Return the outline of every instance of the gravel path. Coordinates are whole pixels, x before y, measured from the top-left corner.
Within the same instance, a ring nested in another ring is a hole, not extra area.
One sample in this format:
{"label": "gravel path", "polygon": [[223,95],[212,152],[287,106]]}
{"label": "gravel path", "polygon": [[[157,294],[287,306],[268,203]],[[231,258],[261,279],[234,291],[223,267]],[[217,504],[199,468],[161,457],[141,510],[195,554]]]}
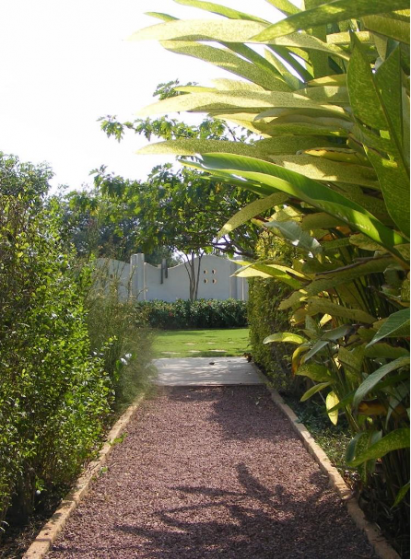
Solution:
{"label": "gravel path", "polygon": [[108,461],[108,469],[95,481],[91,491],[71,517],[63,533],[49,554],[48,558],[197,558],[375,558],[367,541],[356,527],[338,498],[328,487],[328,481],[292,430],[289,422],[273,404],[266,389],[260,386],[228,386],[161,389],[154,399],[145,401],[130,424],[126,439],[114,449]]}

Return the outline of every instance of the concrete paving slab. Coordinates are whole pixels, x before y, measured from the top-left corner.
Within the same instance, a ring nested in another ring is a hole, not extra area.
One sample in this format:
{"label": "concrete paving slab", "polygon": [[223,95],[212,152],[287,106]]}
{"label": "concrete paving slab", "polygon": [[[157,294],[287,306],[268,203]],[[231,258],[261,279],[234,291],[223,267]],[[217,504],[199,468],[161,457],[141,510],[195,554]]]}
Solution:
{"label": "concrete paving slab", "polygon": [[216,385],[257,385],[264,384],[263,380],[259,376],[257,368],[252,363],[248,363],[246,359],[242,357],[232,357],[204,358],[194,357],[192,358],[165,358],[153,360],[158,372],[155,384],[163,386],[193,386]]}

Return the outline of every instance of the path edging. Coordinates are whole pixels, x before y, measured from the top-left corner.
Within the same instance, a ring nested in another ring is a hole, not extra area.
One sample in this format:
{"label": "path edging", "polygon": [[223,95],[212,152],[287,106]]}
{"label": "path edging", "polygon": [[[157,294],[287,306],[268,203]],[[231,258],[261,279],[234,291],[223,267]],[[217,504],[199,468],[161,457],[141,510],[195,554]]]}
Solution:
{"label": "path edging", "polygon": [[58,508],[49,520],[48,520],[22,557],[24,559],[43,559],[52,546],[63,529],[72,512],[74,511],[84,496],[88,493],[92,481],[98,475],[101,468],[105,463],[115,444],[115,440],[121,436],[131,419],[134,413],[138,408],[146,395],[139,396],[133,404],[129,406],[123,414],[111,429],[103,446],[99,452],[98,458],[87,465],[86,470],[77,480],[73,488],[63,500]]}
{"label": "path edging", "polygon": [[382,559],[399,559],[401,558],[386,540],[375,524],[368,521],[344,480],[336,468],[332,466],[331,462],[326,454],[323,450],[315,441],[305,426],[299,421],[297,416],[294,412],[284,401],[276,389],[270,387],[270,380],[259,370],[258,370],[268,389],[274,402],[289,419],[294,430],[303,442],[304,446],[318,464],[320,468],[329,478],[329,484],[337,493],[345,505],[351,517],[359,529],[364,532],[369,542],[374,549],[377,555]]}

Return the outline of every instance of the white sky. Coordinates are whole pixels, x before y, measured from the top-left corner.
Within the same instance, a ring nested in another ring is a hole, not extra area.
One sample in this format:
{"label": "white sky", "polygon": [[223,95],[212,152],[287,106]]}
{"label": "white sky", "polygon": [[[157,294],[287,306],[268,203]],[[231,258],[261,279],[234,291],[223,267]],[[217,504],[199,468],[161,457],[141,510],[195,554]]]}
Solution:
{"label": "white sky", "polygon": [[[120,143],[104,134],[97,119],[108,114],[118,116],[120,120],[133,119],[138,110],[152,102],[152,96],[157,84],[177,79],[181,82],[194,81],[205,84],[214,78],[224,75],[223,71],[207,63],[168,52],[155,42],[131,42],[126,40],[134,31],[160,22],[143,14],[149,11],[167,13],[183,19],[214,17],[206,12],[177,4],[170,0],[0,0],[0,151],[18,156],[21,160],[35,163],[48,162],[54,171],[53,187],[63,183],[74,190],[87,183],[91,184],[90,171],[105,163],[109,170],[129,178],[144,179],[152,167],[167,160],[158,156],[140,156],[133,153],[148,142],[142,137],[129,135]],[[274,21],[278,13],[266,0],[214,0],[218,3]]]}

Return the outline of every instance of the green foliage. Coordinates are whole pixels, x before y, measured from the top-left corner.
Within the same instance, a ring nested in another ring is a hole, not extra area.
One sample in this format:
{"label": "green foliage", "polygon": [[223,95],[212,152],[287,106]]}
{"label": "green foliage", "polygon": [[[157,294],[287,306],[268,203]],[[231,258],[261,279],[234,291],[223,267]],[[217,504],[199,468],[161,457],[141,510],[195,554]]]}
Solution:
{"label": "green foliage", "polygon": [[[224,9],[217,10],[226,19],[193,21],[171,20],[135,34],[136,39],[158,37],[168,50],[208,60],[247,80],[218,80],[214,87],[189,87],[187,95],[161,100],[139,113],[146,116],[173,110],[206,113],[211,117],[234,122],[263,137],[248,146],[248,151],[197,149],[200,157],[185,156],[185,146],[174,145],[186,166],[211,173],[224,184],[237,185],[264,198],[282,193],[288,196],[282,207],[273,208],[274,234],[296,248],[292,262],[280,258],[249,262],[239,275],[272,277],[296,289],[277,307],[291,311],[291,325],[300,329],[307,340],[294,350],[291,360],[293,372],[319,388],[305,392],[304,398],[324,392],[327,414],[334,423],[343,411],[355,438],[350,448],[364,485],[378,487],[378,499],[390,508],[395,503],[398,527],[410,516],[405,490],[409,479],[409,459],[406,436],[409,425],[409,343],[403,327],[409,326],[409,2],[404,0],[394,2],[339,0],[331,2],[306,2],[303,10],[291,8],[289,2],[269,0],[288,17],[273,25],[257,17]],[[212,4],[183,0],[187,4],[215,12]],[[267,230],[266,220],[254,215],[253,223]],[[228,225],[230,233],[243,221],[239,216]],[[264,56],[252,47],[255,43],[265,44]],[[274,141],[287,137],[283,153]],[[262,316],[268,307],[267,300],[260,310]],[[216,45],[212,54],[208,43]],[[382,338],[384,346],[376,348]]]}
{"label": "green foliage", "polygon": [[15,158],[0,154],[0,307],[1,311],[0,338],[1,381],[0,386],[0,521],[4,520],[7,513],[14,522],[26,522],[34,507],[36,495],[64,486],[70,482],[93,451],[105,425],[112,397],[112,386],[99,357],[92,357],[82,301],[83,296],[79,281],[74,272],[72,256],[65,252],[58,233],[59,223],[53,207],[45,207],[44,197],[47,192],[50,173],[46,168],[21,163]]}
{"label": "green foliage", "polygon": [[127,301],[121,301],[118,290],[118,283],[115,278],[110,278],[110,282],[103,282],[108,272],[103,268],[97,268],[93,270],[91,264],[88,270],[92,270],[93,284],[87,292],[85,299],[85,308],[87,315],[87,324],[92,352],[101,358],[114,390],[114,400],[112,407],[117,413],[133,402],[138,395],[148,390],[153,369],[151,365],[152,353],[153,333],[149,327],[148,309]]}
{"label": "green foliage", "polygon": [[[287,312],[279,310],[279,303],[290,293],[290,289],[287,285],[270,278],[263,279],[251,278],[249,282],[249,299],[247,309],[248,319],[250,330],[250,337],[251,353],[254,360],[270,379],[277,390],[290,394],[301,394],[301,380],[292,376],[290,367],[291,349],[290,345],[283,343],[272,345],[266,345],[266,338],[273,333],[280,332],[289,327]],[[267,232],[260,240],[256,250],[261,258],[274,258],[283,253],[287,253],[291,258],[291,252],[285,244],[280,241],[277,242],[271,232]],[[289,336],[297,336],[290,332]],[[283,342],[283,338],[278,342]]]}
{"label": "green foliage", "polygon": [[[110,258],[125,261],[129,260],[131,254],[141,252],[142,248],[138,233],[140,219],[136,205],[136,200],[127,197],[113,196],[104,192],[96,185],[92,191],[78,191],[60,192],[58,196],[53,198],[53,204],[58,204],[62,222],[62,235],[68,246],[74,245],[79,259],[86,263],[92,257]],[[172,248],[156,245],[145,256],[146,262],[155,265],[160,264],[163,258],[167,259],[168,266],[174,266],[178,262],[172,257]],[[98,171],[103,174],[104,167]]]}
{"label": "green foliage", "polygon": [[206,300],[202,299],[197,301],[183,300],[177,300],[171,303],[160,301],[137,302],[137,309],[146,315],[149,323],[151,327],[159,329],[184,329],[197,328],[201,329],[216,328],[238,328],[247,326],[247,304],[244,302],[230,299],[226,300]]}

